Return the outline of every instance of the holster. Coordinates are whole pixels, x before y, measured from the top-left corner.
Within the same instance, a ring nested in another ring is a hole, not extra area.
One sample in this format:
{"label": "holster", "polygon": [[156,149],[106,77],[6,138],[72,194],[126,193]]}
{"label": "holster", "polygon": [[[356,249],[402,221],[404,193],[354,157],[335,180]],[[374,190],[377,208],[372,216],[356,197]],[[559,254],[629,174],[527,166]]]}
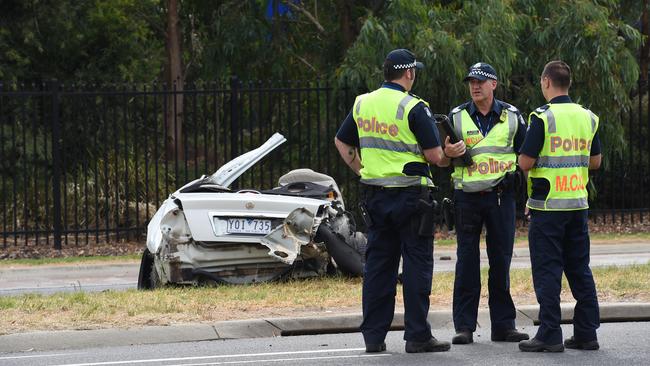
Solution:
{"label": "holster", "polygon": [[518,197],[525,195],[526,191],[526,187],[527,183],[523,171],[518,168],[517,169],[514,173],[514,184],[513,182],[515,196]]}
{"label": "holster", "polygon": [[454,205],[452,200],[448,198],[443,198],[442,203],[442,213],[443,219],[446,225],[447,225],[448,231],[453,231],[455,224],[455,220]]}
{"label": "holster", "polygon": [[361,216],[366,226],[366,228],[370,228],[373,224],[372,220],[369,213],[367,209],[367,206],[365,202],[361,202],[360,204],[359,202],[359,208]]}
{"label": "holster", "polygon": [[496,189],[500,189],[502,191],[508,191],[513,190],[515,189],[516,173],[514,172],[507,172],[504,177],[498,185]]}
{"label": "holster", "polygon": [[435,221],[435,212],[438,205],[436,201],[432,199],[429,190],[423,190],[422,198],[419,199],[417,205],[417,209],[420,214],[420,222],[419,222],[417,234],[424,237],[429,237],[433,236],[435,229],[434,225]]}

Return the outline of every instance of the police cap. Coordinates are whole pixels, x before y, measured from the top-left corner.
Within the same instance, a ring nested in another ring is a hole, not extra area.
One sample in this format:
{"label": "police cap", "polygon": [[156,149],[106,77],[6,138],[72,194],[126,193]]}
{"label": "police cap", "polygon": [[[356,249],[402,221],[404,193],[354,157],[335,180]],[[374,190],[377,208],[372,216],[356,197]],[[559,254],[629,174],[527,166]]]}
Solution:
{"label": "police cap", "polygon": [[469,69],[468,75],[462,80],[465,82],[471,79],[476,79],[482,81],[488,79],[497,80],[497,75],[495,69],[490,65],[486,63],[479,62],[471,66]]}
{"label": "police cap", "polygon": [[424,66],[422,62],[416,61],[415,56],[410,50],[404,49],[396,49],[388,53],[386,57],[386,61],[390,61],[394,69],[406,69],[415,68],[422,69]]}

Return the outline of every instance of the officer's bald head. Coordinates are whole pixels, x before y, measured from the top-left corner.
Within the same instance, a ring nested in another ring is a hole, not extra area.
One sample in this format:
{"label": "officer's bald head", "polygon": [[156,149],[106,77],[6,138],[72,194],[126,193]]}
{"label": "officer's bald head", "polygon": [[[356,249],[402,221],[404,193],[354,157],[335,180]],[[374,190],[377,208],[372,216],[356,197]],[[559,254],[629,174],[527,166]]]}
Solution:
{"label": "officer's bald head", "polygon": [[542,73],[541,78],[548,78],[551,82],[554,87],[565,91],[569,89],[571,85],[571,71],[569,66],[565,62],[557,60],[559,61],[552,61],[546,64]]}

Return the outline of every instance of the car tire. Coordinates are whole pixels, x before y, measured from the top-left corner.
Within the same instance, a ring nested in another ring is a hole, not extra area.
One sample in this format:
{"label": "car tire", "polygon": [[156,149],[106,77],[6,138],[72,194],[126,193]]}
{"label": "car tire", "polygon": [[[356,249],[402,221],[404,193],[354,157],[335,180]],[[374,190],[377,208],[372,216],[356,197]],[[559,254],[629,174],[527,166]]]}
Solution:
{"label": "car tire", "polygon": [[152,283],[151,279],[152,271],[154,264],[154,259],[152,255],[147,248],[143,251],[139,273],[137,287],[140,290],[147,290],[152,289],[151,285]]}
{"label": "car tire", "polygon": [[150,282],[150,289],[155,289],[161,287],[162,284],[155,263],[154,264],[152,260],[152,264],[150,273],[149,278]]}
{"label": "car tire", "polygon": [[314,240],[318,242],[324,242],[329,254],[336,263],[338,268],[343,274],[348,276],[359,277],[363,276],[363,270],[365,259],[365,250],[363,255],[358,252],[356,248],[348,244],[343,236],[338,234],[329,226],[321,224],[318,229]]}

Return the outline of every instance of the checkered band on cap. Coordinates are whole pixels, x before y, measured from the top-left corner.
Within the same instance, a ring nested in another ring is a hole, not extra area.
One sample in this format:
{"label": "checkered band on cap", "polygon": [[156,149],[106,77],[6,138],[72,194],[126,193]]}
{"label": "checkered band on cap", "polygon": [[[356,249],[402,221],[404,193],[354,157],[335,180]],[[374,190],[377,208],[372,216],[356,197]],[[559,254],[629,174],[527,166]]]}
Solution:
{"label": "checkered band on cap", "polygon": [[414,68],[417,66],[417,62],[415,59],[412,63],[404,64],[399,64],[393,65],[394,69],[407,69]]}
{"label": "checkered band on cap", "polygon": [[479,75],[492,79],[497,80],[497,76],[491,73],[486,72],[479,69],[472,69],[469,74],[468,77],[470,77],[474,75]]}

